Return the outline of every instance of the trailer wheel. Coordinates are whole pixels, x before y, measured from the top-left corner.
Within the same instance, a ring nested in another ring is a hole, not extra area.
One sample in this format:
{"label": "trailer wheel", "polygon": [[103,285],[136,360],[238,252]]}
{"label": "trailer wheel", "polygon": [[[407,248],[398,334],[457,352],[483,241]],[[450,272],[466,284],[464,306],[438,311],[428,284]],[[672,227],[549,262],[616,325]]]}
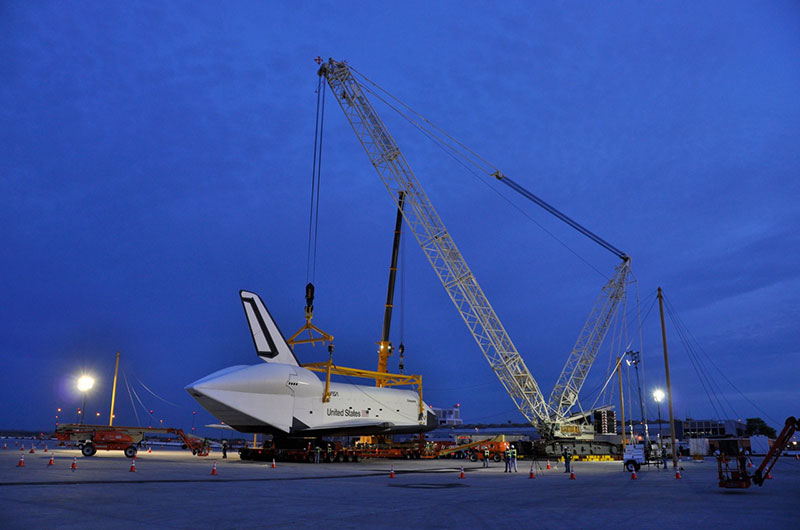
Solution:
{"label": "trailer wheel", "polygon": [[635,471],[639,471],[640,467],[641,467],[639,463],[638,463],[634,460],[629,460],[625,462],[624,467],[626,471],[631,472]]}
{"label": "trailer wheel", "polygon": [[472,462],[476,462],[478,461],[478,457],[477,454],[474,453],[470,455],[469,460]]}
{"label": "trailer wheel", "polygon": [[309,463],[314,463],[315,458],[314,454],[310,453],[308,453],[306,457],[306,462]]}
{"label": "trailer wheel", "polygon": [[90,443],[86,443],[81,447],[81,451],[82,455],[86,457],[90,457],[94,455],[97,451],[94,445]]}
{"label": "trailer wheel", "polygon": [[492,457],[493,461],[498,463],[500,462],[502,458],[500,454],[496,454]]}
{"label": "trailer wheel", "polygon": [[131,446],[126,447],[124,451],[125,456],[129,458],[133,458],[137,454],[137,450],[135,446],[131,445]]}
{"label": "trailer wheel", "polygon": [[341,463],[344,461],[344,457],[343,453],[340,452],[336,454],[335,458],[335,462],[337,463]]}
{"label": "trailer wheel", "polygon": [[352,458],[352,462],[358,462],[359,460],[359,456],[358,454],[354,454]]}

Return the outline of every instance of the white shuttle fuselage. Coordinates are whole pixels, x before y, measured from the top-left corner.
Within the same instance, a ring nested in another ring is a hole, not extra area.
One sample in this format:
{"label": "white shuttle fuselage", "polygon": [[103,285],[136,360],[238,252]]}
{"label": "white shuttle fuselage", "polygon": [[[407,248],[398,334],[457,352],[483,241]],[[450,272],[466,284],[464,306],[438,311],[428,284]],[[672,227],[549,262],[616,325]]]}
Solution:
{"label": "white shuttle fuselage", "polygon": [[218,371],[187,386],[186,390],[207,410],[223,423],[241,432],[293,436],[417,433],[429,431],[438,426],[437,417],[429,406],[423,404],[424,414],[419,413],[419,395],[416,391],[331,382],[329,402],[323,402],[324,384],[314,372],[301,367],[264,305],[256,294],[241,290],[240,295],[258,354],[266,363],[248,366],[234,366]]}

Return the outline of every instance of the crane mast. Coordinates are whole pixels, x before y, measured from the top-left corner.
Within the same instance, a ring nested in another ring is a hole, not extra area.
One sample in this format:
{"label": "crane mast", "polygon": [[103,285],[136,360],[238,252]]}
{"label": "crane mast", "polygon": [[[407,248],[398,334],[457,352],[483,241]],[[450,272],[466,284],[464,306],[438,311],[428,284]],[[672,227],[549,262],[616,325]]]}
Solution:
{"label": "crane mast", "polygon": [[331,60],[321,65],[319,72],[326,80],[369,158],[392,198],[399,207],[399,193],[403,192],[404,200],[403,217],[494,372],[524,417],[533,424],[540,424],[549,420],[549,408],[539,387],[510,338],[399,148],[372,106],[346,63]]}

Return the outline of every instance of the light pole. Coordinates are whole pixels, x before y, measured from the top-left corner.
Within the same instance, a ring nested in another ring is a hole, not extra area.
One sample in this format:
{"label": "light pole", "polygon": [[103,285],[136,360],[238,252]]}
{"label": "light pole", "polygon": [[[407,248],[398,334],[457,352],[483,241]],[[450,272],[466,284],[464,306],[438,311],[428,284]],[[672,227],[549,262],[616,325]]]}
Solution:
{"label": "light pole", "polygon": [[646,418],[644,402],[642,395],[642,389],[639,374],[639,364],[641,360],[640,352],[631,350],[625,352],[626,358],[626,362],[628,366],[634,366],[636,374],[638,393],[642,421],[643,433],[647,444],[649,447],[649,430]]}
{"label": "light pole", "polygon": [[88,392],[93,386],[95,381],[91,376],[83,375],[78,379],[77,383],[77,387],[79,391],[83,392],[84,396],[83,402],[83,406],[81,410],[81,419],[80,424],[83,425],[85,416],[86,402]]}
{"label": "light pole", "polygon": [[665,393],[661,389],[657,389],[653,392],[653,396],[657,404],[658,413],[659,433],[659,448],[663,453],[663,448],[661,428],[660,402],[665,398]]}

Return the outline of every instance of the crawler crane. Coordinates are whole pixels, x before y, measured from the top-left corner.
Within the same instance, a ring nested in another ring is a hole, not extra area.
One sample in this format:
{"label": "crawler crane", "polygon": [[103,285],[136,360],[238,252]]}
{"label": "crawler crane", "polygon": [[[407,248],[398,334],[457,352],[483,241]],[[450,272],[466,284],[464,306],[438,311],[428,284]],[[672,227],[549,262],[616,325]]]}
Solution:
{"label": "crawler crane", "polygon": [[406,223],[493,370],[521,413],[546,439],[577,438],[587,434],[576,422],[586,414],[572,414],[579,394],[600,347],[625,296],[630,268],[630,257],[530,192],[497,170],[491,175],[511,188],[616,255],[621,261],[612,277],[603,287],[553,390],[547,400],[525,363],[401,151],[367,97],[370,89],[360,83],[347,63],[330,59],[321,64],[317,74],[324,77],[374,167]]}

